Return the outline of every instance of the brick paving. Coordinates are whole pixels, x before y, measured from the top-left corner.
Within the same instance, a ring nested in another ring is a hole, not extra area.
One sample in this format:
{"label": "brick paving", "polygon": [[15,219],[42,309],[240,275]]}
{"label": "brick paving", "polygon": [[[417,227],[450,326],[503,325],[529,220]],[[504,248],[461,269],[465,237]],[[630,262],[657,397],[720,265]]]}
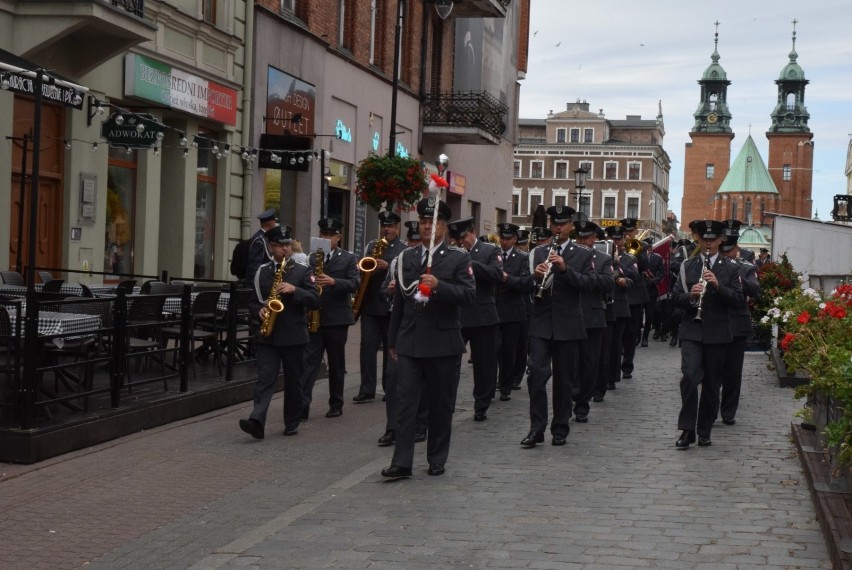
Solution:
{"label": "brick paving", "polygon": [[798,406],[790,390],[779,388],[762,354],[747,354],[742,402],[735,427],[716,424],[712,447],[675,451],[679,352],[658,341],[637,350],[635,379],[622,381],[603,403],[593,405],[589,424],[573,424],[567,447],[544,445],[526,451],[518,445],[529,427],[526,391],[515,391],[511,402],[493,402],[487,422],[472,422],[470,366],[464,366],[447,475],[427,477],[424,444],[418,444],[413,479],[387,483],[378,474],[389,462],[392,450],[374,445],[384,428],[384,407],[379,401],[357,405],[348,402],[357,390],[357,326],[351,330],[346,404],[342,418],[325,419],[326,382],[317,383],[311,419],[303,424],[297,437],[281,437],[280,394],[275,398],[265,441],[254,441],[238,430],[237,420],[248,414],[248,403],[168,425],[30,466],[0,465],[0,569],[109,568],[307,568],[714,568],[831,568],[828,554],[788,429]]}

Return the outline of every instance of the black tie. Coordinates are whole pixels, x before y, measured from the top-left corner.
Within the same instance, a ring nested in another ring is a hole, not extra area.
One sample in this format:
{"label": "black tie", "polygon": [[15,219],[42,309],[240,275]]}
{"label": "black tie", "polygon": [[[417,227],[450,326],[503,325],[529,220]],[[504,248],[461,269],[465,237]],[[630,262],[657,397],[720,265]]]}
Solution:
{"label": "black tie", "polygon": [[421,264],[424,269],[425,269],[427,262],[427,253],[428,251],[426,247],[422,247],[423,250],[421,258]]}
{"label": "black tie", "polygon": [[504,251],[502,255],[503,259],[504,264],[505,263],[507,259],[508,255],[508,253]]}
{"label": "black tie", "polygon": [[325,263],[328,264],[332,256],[332,253],[330,252],[327,255],[326,253]]}

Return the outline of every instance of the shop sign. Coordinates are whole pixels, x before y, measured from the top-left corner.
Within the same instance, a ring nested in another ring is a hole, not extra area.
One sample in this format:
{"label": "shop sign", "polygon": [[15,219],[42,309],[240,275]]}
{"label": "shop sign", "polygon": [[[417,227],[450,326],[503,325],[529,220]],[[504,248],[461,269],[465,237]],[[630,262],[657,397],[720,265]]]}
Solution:
{"label": "shop sign", "polygon": [[[164,128],[153,115],[136,113],[123,115],[117,112],[101,124],[101,136],[114,148],[149,149],[155,146],[160,139],[158,134],[163,133]],[[120,126],[116,121],[117,117],[122,117]],[[143,127],[139,128],[140,123]]]}
{"label": "shop sign", "polygon": [[621,225],[620,220],[614,219],[608,219],[602,218],[599,225],[602,227],[616,226],[620,226]]}
{"label": "shop sign", "polygon": [[458,174],[454,172],[448,172],[449,179],[449,183],[448,192],[459,195],[464,195],[466,190],[466,176]]}
{"label": "shop sign", "polygon": [[396,150],[395,155],[400,157],[407,158],[411,155],[410,154],[407,148],[402,145],[402,143],[398,142],[396,144]]}
{"label": "shop sign", "polygon": [[236,125],[238,95],[237,91],[173,67],[168,64],[137,54],[127,54],[125,58],[125,80],[124,91],[126,96],[137,97],[158,103],[173,109],[183,111],[193,115],[228,125]]}
{"label": "shop sign", "polygon": [[270,66],[267,75],[266,111],[265,118],[264,131],[269,134],[284,134],[309,136],[315,133],[314,128],[316,96],[316,88],[312,85]]}
{"label": "shop sign", "polygon": [[351,128],[346,127],[342,120],[338,119],[336,123],[335,130],[336,135],[338,139],[347,142],[352,142]]}

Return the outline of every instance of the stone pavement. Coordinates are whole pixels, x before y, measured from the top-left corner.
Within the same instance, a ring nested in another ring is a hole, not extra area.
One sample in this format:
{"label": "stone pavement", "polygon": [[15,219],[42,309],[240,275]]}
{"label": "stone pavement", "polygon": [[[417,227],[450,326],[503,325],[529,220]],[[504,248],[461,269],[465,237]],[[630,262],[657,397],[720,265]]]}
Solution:
{"label": "stone pavement", "polygon": [[[527,450],[518,445],[529,428],[526,390],[514,392],[511,402],[493,402],[487,422],[473,423],[470,365],[464,365],[451,451],[444,477],[427,477],[424,444],[418,444],[413,479],[385,483],[378,472],[388,465],[392,450],[374,445],[384,428],[384,405],[378,402],[356,405],[349,401],[357,392],[357,350],[350,350],[347,401],[342,418],[324,419],[326,382],[317,382],[311,419],[302,424],[298,437],[281,437],[281,395],[275,398],[265,441],[255,441],[238,430],[237,420],[248,415],[248,403],[157,428],[30,466],[0,465],[0,569],[110,568],[227,568],[591,568],[830,568],[829,557],[790,434],[790,423],[798,406],[789,389],[779,389],[762,353],[747,354],[742,402],[735,426],[716,425],[712,447],[675,450],[680,351],[654,341],[650,347],[637,349],[636,373],[592,409],[589,424],[573,424],[567,447],[540,446]],[[349,341],[357,347],[357,325]]]}

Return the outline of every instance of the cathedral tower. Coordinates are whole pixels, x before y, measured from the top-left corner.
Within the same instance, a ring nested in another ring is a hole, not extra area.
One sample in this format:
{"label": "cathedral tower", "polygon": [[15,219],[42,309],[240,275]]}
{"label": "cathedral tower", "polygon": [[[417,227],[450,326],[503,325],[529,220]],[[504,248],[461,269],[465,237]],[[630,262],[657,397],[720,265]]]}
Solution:
{"label": "cathedral tower", "polygon": [[727,102],[727,88],[731,83],[727,78],[726,72],[719,63],[718,42],[718,22],[716,22],[716,32],[714,38],[714,51],[711,57],[711,62],[698,82],[701,87],[701,99],[694,115],[695,123],[690,133],[691,142],[686,144],[685,153],[683,199],[681,209],[681,218],[684,224],[688,224],[691,220],[711,217],[714,210],[714,200],[718,190],[730,168],[731,141],[735,137],[730,127],[731,115]]}
{"label": "cathedral tower", "polygon": [[775,82],[778,86],[778,98],[776,106],[771,114],[772,124],[766,135],[769,144],[768,161],[769,172],[780,195],[779,212],[785,214],[808,218],[812,217],[813,144],[812,140],[813,136],[808,126],[809,114],[805,106],[805,87],[809,82],[805,77],[804,72],[797,62],[798,55],[795,48],[796,35],[794,19],[792,40],[793,45],[788,62]]}

